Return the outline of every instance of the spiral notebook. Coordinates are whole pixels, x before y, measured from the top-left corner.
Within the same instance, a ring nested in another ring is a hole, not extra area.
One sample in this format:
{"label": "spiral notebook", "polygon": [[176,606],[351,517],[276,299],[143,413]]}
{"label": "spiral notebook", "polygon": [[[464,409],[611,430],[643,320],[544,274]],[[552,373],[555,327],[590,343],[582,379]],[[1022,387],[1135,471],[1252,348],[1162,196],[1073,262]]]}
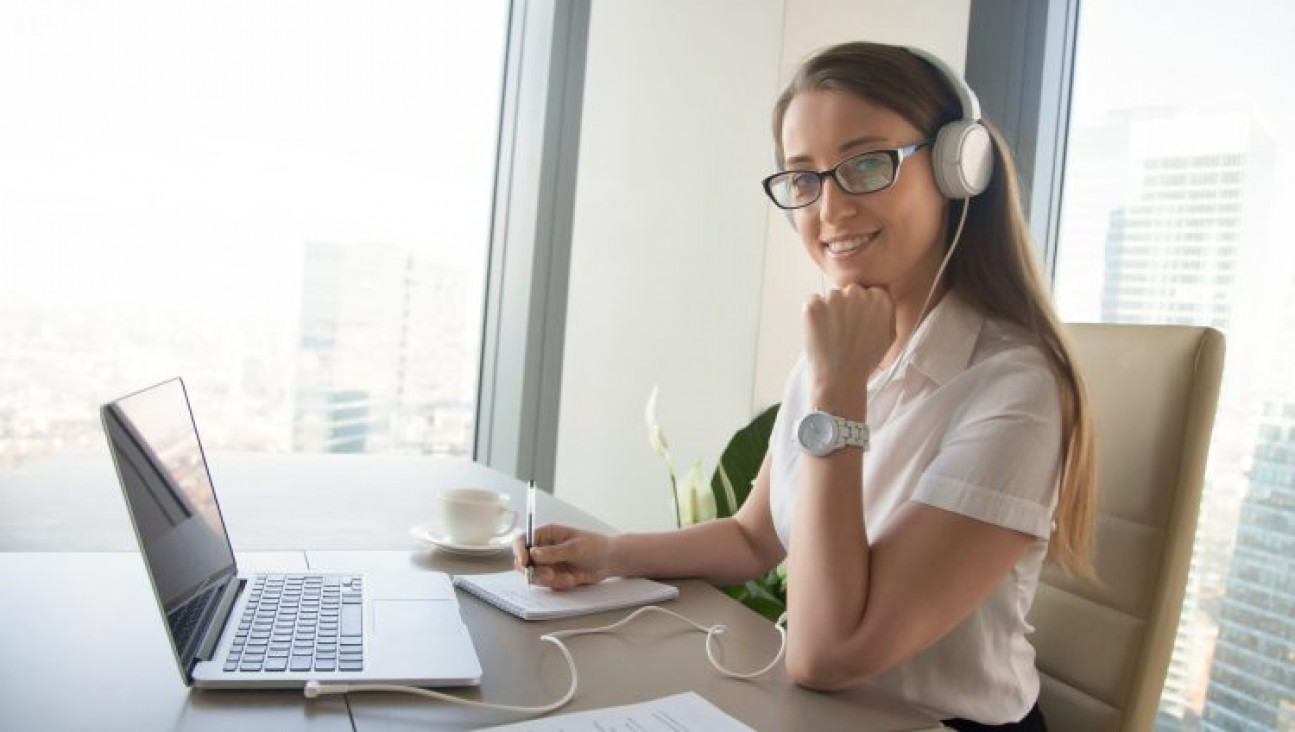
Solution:
{"label": "spiral notebook", "polygon": [[526,620],[538,620],[574,616],[674,600],[680,591],[673,586],[641,578],[616,578],[566,591],[557,591],[538,586],[527,585],[524,573],[508,571],[502,573],[454,576],[454,585],[503,610]]}

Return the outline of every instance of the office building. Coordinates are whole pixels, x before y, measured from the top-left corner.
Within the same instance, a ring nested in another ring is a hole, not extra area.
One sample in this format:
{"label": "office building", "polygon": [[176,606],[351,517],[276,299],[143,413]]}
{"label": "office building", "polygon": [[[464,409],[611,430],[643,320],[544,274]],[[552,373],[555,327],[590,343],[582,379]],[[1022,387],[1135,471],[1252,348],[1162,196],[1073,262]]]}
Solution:
{"label": "office building", "polygon": [[401,353],[395,378],[399,390],[394,424],[393,447],[401,452],[467,455],[474,437],[478,343],[481,328],[482,288],[462,266],[447,260],[423,256],[411,256],[406,283],[406,303]]}
{"label": "office building", "polygon": [[1244,500],[1219,620],[1219,632],[1202,728],[1208,730],[1287,730],[1295,728],[1295,551],[1295,398],[1270,403],[1265,410],[1251,470],[1251,482]]}
{"label": "office building", "polygon": [[[1234,310],[1240,305],[1245,265],[1259,265],[1243,259],[1243,251],[1263,242],[1267,220],[1265,192],[1271,185],[1272,138],[1253,116],[1241,114],[1198,114],[1172,110],[1161,110],[1128,119],[1127,193],[1123,204],[1109,214],[1102,316],[1105,322],[1209,325],[1227,332],[1236,320]],[[1121,171],[1107,171],[1113,178]]]}
{"label": "office building", "polygon": [[1295,730],[1295,311],[1295,292],[1288,287],[1286,297],[1279,301],[1272,329],[1278,345],[1275,358],[1269,365],[1278,379],[1269,385],[1271,399],[1265,403],[1242,509],[1219,616],[1219,631],[1202,728],[1208,730]]}
{"label": "office building", "polygon": [[294,450],[310,452],[392,452],[465,454],[470,447],[474,382],[464,354],[477,345],[468,341],[468,283],[461,273],[391,245],[312,242],[306,246],[303,267],[301,326],[294,391]]}
{"label": "office building", "polygon": [[[1100,312],[1102,321],[1119,323],[1207,325],[1226,333],[1230,349],[1246,349],[1256,335],[1242,326],[1254,322],[1262,286],[1274,146],[1272,136],[1254,115],[1246,113],[1200,113],[1176,108],[1132,110],[1110,118],[1102,128],[1104,174],[1098,199],[1108,204]],[[1246,490],[1245,467],[1252,450],[1262,391],[1261,381],[1234,367],[1225,376],[1202,502],[1201,519],[1173,660],[1167,676],[1157,728],[1163,730],[1191,729],[1201,715],[1206,697],[1218,616],[1242,498]]]}
{"label": "office building", "polygon": [[391,378],[399,363],[406,306],[406,283],[410,255],[395,247],[373,244],[349,245],[313,241],[306,246],[303,267],[301,326],[295,383],[294,449],[309,452],[351,452],[380,451],[390,434],[390,422],[398,395],[398,384]]}

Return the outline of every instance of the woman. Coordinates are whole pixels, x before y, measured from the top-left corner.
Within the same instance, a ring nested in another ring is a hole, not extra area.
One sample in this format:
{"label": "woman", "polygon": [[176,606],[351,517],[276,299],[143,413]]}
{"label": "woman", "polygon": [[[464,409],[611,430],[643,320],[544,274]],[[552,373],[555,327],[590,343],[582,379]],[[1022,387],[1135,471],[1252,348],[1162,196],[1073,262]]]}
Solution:
{"label": "woman", "polygon": [[766,458],[748,499],[735,516],[672,532],[610,536],[558,526],[541,527],[529,554],[520,541],[514,546],[518,567],[532,559],[537,583],[563,589],[613,576],[700,577],[725,585],[757,576],[788,559],[788,673],[798,684],[829,691],[868,681],[934,713],[961,729],[1044,729],[1036,704],[1039,682],[1025,619],[1045,560],[1087,574],[1094,480],[1090,421],[1081,379],[1033,261],[1009,154],[996,134],[981,132],[989,179],[972,169],[970,190],[960,190],[932,165],[939,131],[979,113],[969,89],[935,60],[904,48],[853,42],[827,49],[803,64],[774,109],[774,143],[780,171],[764,182],[775,204],[789,211],[805,250],[834,286],[827,294],[812,297],[804,309],[805,353],[791,375]]}

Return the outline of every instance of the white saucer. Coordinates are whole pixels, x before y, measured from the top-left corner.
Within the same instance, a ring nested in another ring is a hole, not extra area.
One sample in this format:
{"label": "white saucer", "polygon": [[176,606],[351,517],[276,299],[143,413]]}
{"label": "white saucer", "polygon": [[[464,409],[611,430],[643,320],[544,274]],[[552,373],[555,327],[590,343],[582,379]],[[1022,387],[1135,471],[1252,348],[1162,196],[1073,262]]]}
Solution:
{"label": "white saucer", "polygon": [[430,524],[424,524],[410,527],[410,534],[420,541],[430,544],[444,551],[457,554],[470,555],[487,555],[497,553],[511,547],[513,538],[516,532],[492,539],[488,542],[483,544],[470,544],[458,543],[436,532]]}

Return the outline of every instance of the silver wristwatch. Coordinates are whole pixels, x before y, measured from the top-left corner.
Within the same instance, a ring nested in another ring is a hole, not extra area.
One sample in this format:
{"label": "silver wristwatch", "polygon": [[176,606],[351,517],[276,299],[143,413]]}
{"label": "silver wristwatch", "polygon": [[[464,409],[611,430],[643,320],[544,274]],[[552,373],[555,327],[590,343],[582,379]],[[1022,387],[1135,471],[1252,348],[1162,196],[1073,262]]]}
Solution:
{"label": "silver wristwatch", "polygon": [[850,420],[820,411],[812,411],[801,418],[796,430],[797,438],[803,450],[812,456],[825,456],[845,446],[856,446],[867,452],[869,445],[869,429],[866,423]]}

